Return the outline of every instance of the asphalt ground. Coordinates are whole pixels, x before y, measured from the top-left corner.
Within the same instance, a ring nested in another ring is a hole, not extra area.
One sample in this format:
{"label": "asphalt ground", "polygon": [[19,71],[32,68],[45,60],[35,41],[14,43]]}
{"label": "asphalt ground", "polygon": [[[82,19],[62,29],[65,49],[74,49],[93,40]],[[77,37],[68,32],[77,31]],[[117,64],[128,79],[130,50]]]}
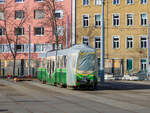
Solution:
{"label": "asphalt ground", "polygon": [[27,81],[15,82],[11,80],[2,80],[1,78],[0,83],[0,113],[150,113],[150,82],[148,81],[107,81],[103,84],[99,84],[97,90],[91,90],[84,88],[76,90],[61,88],[44,84],[36,80],[31,81]]}

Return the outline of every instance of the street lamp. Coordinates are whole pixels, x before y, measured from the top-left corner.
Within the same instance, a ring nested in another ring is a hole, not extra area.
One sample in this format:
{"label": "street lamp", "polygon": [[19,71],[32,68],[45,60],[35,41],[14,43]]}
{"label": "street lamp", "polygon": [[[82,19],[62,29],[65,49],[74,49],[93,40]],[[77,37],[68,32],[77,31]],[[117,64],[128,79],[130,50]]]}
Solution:
{"label": "street lamp", "polygon": [[100,77],[101,75],[101,81],[103,84],[104,80],[104,0],[102,0],[101,13],[101,42],[100,55],[100,75],[101,73]]}
{"label": "street lamp", "polygon": [[147,68],[146,66],[147,70],[146,68],[147,72],[147,79],[148,77],[150,72],[149,59],[150,55],[149,57],[149,22],[147,22]]}

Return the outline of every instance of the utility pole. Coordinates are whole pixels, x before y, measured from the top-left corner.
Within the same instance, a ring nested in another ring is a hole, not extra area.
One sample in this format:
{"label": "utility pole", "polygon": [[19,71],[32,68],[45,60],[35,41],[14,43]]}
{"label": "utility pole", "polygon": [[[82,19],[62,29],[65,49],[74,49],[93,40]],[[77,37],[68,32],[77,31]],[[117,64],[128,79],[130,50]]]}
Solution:
{"label": "utility pole", "polygon": [[71,0],[71,28],[70,32],[71,30],[70,36],[71,34],[70,39],[71,37],[70,42],[70,48],[72,45],[72,24],[73,26],[72,21],[72,5],[73,1]]}
{"label": "utility pole", "polygon": [[30,58],[31,48],[30,50],[31,46],[30,42],[31,44],[30,39],[30,31],[31,33],[30,24],[28,28],[29,29],[29,33],[28,44],[28,75],[31,75],[30,64]]}
{"label": "utility pole", "polygon": [[101,11],[101,42],[100,55],[100,71],[101,81],[103,84],[104,80],[104,38],[105,40],[104,35],[104,0],[102,0]]}
{"label": "utility pole", "polygon": [[149,63],[149,23],[148,21],[147,28],[147,77],[150,70],[148,69],[150,68]]}

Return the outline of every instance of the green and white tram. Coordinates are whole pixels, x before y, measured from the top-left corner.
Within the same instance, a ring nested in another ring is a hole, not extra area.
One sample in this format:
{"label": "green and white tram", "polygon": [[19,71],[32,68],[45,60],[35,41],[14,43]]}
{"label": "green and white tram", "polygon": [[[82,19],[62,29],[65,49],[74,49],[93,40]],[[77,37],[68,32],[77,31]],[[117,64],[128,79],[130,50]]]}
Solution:
{"label": "green and white tram", "polygon": [[72,47],[67,49],[61,50],[55,51],[43,54],[39,54],[39,58],[43,58],[44,59],[43,62],[44,63],[43,67],[39,67],[37,71],[37,78],[42,81],[46,82],[49,84],[53,85],[68,86],[75,87],[86,86],[95,88],[97,84],[97,79],[98,75],[96,57],[96,53],[95,49],[93,49],[85,45],[76,45]]}

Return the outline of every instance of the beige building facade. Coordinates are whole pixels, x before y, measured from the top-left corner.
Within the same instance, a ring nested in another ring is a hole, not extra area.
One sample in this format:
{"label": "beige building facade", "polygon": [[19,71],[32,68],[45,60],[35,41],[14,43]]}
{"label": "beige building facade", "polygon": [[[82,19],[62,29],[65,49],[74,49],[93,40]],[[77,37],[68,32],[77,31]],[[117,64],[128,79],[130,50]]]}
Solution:
{"label": "beige building facade", "polygon": [[[147,45],[148,45],[147,41],[147,37],[148,19],[150,22],[150,13],[149,15],[150,9],[149,10],[150,5],[150,1],[146,0],[104,0],[104,5],[105,35],[105,72],[108,73],[113,74],[117,76],[123,75],[140,71],[141,70],[146,70]],[[96,48],[98,57],[100,56],[101,32],[101,0],[76,0],[76,43],[78,44],[83,43],[88,45],[93,48]]]}

